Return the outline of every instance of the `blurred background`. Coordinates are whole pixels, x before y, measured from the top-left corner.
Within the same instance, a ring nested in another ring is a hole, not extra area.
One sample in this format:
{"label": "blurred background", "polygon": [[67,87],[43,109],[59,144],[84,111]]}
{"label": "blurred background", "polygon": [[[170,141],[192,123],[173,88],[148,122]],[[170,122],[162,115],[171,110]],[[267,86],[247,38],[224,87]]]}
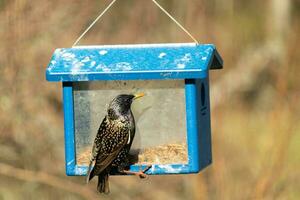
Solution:
{"label": "blurred background", "polygon": [[[160,0],[158,1],[202,43],[214,43],[224,60],[224,69],[210,72],[212,119],[213,155],[213,164],[197,175],[153,176],[146,180],[140,180],[136,177],[111,177],[111,194],[107,196],[98,196],[96,189],[96,180],[86,186],[84,177],[69,177],[65,176],[64,155],[64,142],[61,83],[50,83],[45,80],[45,70],[54,50],[61,47],[70,47],[75,40],[108,4],[110,0],[67,0],[30,0],[0,0],[0,165],[0,199],[97,199],[187,199],[300,199],[300,108],[299,104],[300,92],[300,47],[300,0],[290,0],[245,1],[237,0]],[[113,7],[95,26],[79,44],[163,43],[168,42],[190,42],[192,41],[149,0],[123,0],[117,2]]]}

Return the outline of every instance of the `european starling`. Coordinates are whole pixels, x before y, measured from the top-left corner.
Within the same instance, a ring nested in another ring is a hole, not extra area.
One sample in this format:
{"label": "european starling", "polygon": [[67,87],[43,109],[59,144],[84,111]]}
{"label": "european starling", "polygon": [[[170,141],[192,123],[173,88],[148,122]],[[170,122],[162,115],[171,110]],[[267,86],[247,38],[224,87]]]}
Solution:
{"label": "european starling", "polygon": [[[134,117],[131,110],[131,105],[134,100],[145,95],[142,92],[141,94],[131,95],[123,94],[119,95],[112,100],[108,107],[107,114],[103,120],[98,130],[98,132],[94,141],[88,172],[87,179],[88,183],[94,176],[98,175],[98,184],[97,188],[100,193],[109,193],[109,186],[108,177],[112,169],[116,169],[118,173],[127,174],[134,174],[139,175],[142,179],[145,175],[145,171],[137,173],[131,172],[125,170],[129,165],[129,161],[128,157],[130,148],[134,138],[135,132],[135,122]],[[91,169],[92,164],[95,160],[95,164],[92,170]]]}

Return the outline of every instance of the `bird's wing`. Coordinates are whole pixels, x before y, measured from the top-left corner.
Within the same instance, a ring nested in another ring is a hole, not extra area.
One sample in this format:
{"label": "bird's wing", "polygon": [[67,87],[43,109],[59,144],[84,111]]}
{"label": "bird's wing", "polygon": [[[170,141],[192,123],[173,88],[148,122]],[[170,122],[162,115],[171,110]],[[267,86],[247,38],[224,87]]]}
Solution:
{"label": "bird's wing", "polygon": [[[112,163],[113,161],[118,155],[121,150],[127,143],[129,139],[129,129],[126,127],[120,127],[116,129],[112,128],[108,128],[107,124],[106,123],[106,119],[104,119],[98,131],[98,133],[94,143],[92,157],[91,162],[93,162],[96,158],[96,162],[95,165],[93,169],[93,176],[100,173]],[[121,140],[117,140],[114,136],[118,136],[116,135],[123,135],[126,137]],[[88,176],[88,180],[92,178],[90,173],[91,163],[90,164]]]}
{"label": "bird's wing", "polygon": [[91,154],[90,161],[87,174],[87,182],[88,182],[90,178],[92,165],[96,158],[99,153],[101,146],[101,142],[104,135],[105,137],[105,133],[104,131],[107,126],[107,115],[102,121],[102,122],[98,130],[98,132],[96,136],[94,141],[92,150]]}
{"label": "bird's wing", "polygon": [[107,115],[103,120],[99,128],[93,144],[92,152],[90,160],[92,163],[95,160],[101,148],[101,144],[103,139],[107,134],[107,132],[105,131],[108,126],[107,121],[108,121],[107,119]]}
{"label": "bird's wing", "polygon": [[100,173],[111,164],[118,155],[121,150],[125,145],[127,141],[124,141],[126,142],[122,144],[117,147],[116,148],[112,153],[102,154],[98,156],[95,166],[96,174]]}
{"label": "bird's wing", "polygon": [[[124,134],[125,136],[125,138],[121,140],[119,141],[121,142],[116,142],[116,140],[115,138],[111,138],[112,142],[111,144],[113,144],[108,151],[104,149],[98,154],[96,161],[96,165],[97,173],[99,173],[103,171],[107,166],[109,166],[118,155],[121,150],[127,143],[129,135],[129,130],[126,128],[123,128],[119,129],[119,134]],[[104,144],[103,146],[105,146]]]}

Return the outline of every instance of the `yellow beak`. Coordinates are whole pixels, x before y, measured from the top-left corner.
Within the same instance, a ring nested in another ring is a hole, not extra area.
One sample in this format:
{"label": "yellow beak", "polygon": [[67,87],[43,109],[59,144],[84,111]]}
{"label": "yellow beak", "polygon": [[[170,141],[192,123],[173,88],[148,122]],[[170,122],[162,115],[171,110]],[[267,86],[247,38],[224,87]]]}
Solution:
{"label": "yellow beak", "polygon": [[134,99],[133,97],[134,100],[142,97],[146,95],[143,93],[137,93],[139,94],[134,94]]}

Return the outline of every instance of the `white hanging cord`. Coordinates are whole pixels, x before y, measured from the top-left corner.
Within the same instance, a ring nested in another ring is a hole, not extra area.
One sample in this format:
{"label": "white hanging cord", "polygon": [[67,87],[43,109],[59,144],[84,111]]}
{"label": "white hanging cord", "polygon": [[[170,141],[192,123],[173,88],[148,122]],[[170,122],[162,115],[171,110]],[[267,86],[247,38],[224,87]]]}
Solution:
{"label": "white hanging cord", "polygon": [[[113,0],[99,15],[90,25],[78,38],[74,43],[72,46],[73,47],[77,45],[78,43],[84,36],[94,25],[111,7],[117,0]],[[174,22],[192,39],[196,44],[199,44],[199,42],[195,39],[191,33],[190,33],[169,13],[155,0],[152,0],[155,4],[157,6]]]}
{"label": "white hanging cord", "polygon": [[192,35],[192,34],[187,31],[176,19],[161,6],[156,0],[151,0],[168,16],[168,17],[174,21],[172,22],[174,22],[189,36],[196,44],[200,44],[199,43]]}
{"label": "white hanging cord", "polygon": [[100,14],[90,25],[78,38],[74,43],[72,46],[73,47],[77,45],[78,43],[84,36],[94,25],[102,16],[106,13],[117,0],[113,0]]}

